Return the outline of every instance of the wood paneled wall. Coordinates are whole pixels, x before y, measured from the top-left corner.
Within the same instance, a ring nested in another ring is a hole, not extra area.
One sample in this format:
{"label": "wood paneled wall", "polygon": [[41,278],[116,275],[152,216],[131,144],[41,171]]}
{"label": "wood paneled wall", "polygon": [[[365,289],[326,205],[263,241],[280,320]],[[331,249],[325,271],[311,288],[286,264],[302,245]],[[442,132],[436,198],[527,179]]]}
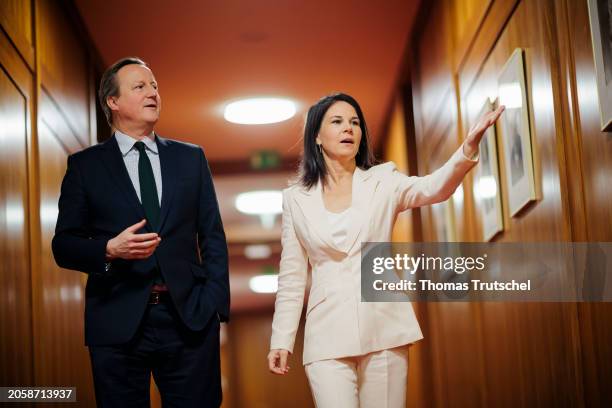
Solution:
{"label": "wood paneled wall", "polygon": [[2,331],[0,338],[0,385],[76,386],[79,406],[95,406],[89,359],[84,343],[83,328],[84,287],[85,276],[77,272],[60,269],[55,264],[51,251],[51,241],[55,227],[60,186],[65,172],[67,156],[95,142],[98,125],[95,113],[95,78],[100,67],[99,60],[70,2],[5,0],[0,3],[0,123],[0,201],[0,237],[3,261],[0,267],[0,309]]}
{"label": "wood paneled wall", "polygon": [[231,375],[228,386],[231,393],[230,400],[226,406],[230,408],[255,407],[280,407],[309,408],[314,406],[302,361],[304,331],[304,321],[302,317],[296,338],[296,342],[293,355],[289,359],[290,372],[282,377],[269,373],[266,358],[269,350],[272,321],[272,312],[268,313],[245,313],[233,316],[231,322],[228,326],[228,334],[231,341],[228,345],[227,356],[229,360]]}
{"label": "wood paneled wall", "polygon": [[27,1],[7,0],[0,3],[0,24],[4,32],[5,37],[3,41],[10,40],[14,46],[15,51],[21,56],[27,66],[33,71],[35,64],[34,41],[34,22],[33,1]]}
{"label": "wood paneled wall", "polygon": [[[559,92],[557,97],[564,108],[560,115],[563,121],[564,131],[562,135],[565,147],[567,206],[572,219],[570,226],[573,239],[577,241],[612,241],[612,188],[609,179],[612,174],[612,132],[600,132],[599,115],[593,56],[586,1],[575,2],[567,0],[555,9],[555,18],[560,22],[557,32],[561,43],[565,45],[559,49]],[[578,321],[581,346],[576,358],[583,365],[583,385],[585,406],[612,406],[612,324],[612,304],[605,303],[578,304]]]}
{"label": "wood paneled wall", "polygon": [[32,133],[32,116],[34,92],[34,81],[28,66],[10,45],[4,32],[0,32],[0,145],[0,244],[2,260],[0,267],[0,379],[1,385],[28,385],[32,383],[33,372],[32,355],[32,316],[30,247],[28,217],[28,171],[29,143]]}
{"label": "wood paneled wall", "polygon": [[[405,135],[406,135],[406,130],[403,101],[399,96],[395,101],[388,128],[384,150],[389,152],[387,160],[394,162],[398,170],[407,174],[409,168],[408,161],[409,161]],[[395,224],[392,235],[394,241],[405,242],[413,240],[412,231],[412,216],[411,212],[406,212],[399,215]]]}
{"label": "wood paneled wall", "polygon": [[[414,125],[405,129],[409,144],[414,146],[417,163],[415,174],[424,175],[440,167],[460,144],[486,98],[497,96],[498,75],[515,48],[524,48],[538,199],[513,218],[508,212],[504,165],[500,163],[503,204],[504,231],[493,239],[508,242],[543,241],[612,241],[612,185],[607,180],[612,174],[612,134],[600,132],[595,76],[586,0],[437,0],[424,3],[412,39],[413,60],[407,63],[407,81],[398,85],[398,96],[408,87],[412,90],[410,98],[414,113]],[[425,336],[424,347],[429,353],[419,353],[417,367],[411,367],[411,376],[419,376],[424,389],[417,392],[410,386],[409,406],[466,406],[612,406],[612,308],[610,304],[534,303],[431,303],[416,305]],[[473,193],[473,171],[447,205],[451,209],[456,241],[482,241],[479,204]],[[443,241],[440,225],[449,223],[443,212],[431,207],[421,209],[422,238],[426,241]],[[385,159],[394,159],[388,150]]]}

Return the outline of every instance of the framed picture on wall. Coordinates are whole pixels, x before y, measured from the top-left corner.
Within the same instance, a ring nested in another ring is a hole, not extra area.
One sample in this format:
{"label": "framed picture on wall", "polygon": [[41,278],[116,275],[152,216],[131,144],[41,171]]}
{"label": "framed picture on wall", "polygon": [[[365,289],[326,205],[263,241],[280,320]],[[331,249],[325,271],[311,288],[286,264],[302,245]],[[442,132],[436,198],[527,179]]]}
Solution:
{"label": "framed picture on wall", "polygon": [[518,212],[530,202],[536,199],[532,149],[528,100],[525,74],[523,53],[522,49],[516,49],[507,62],[498,80],[499,103],[505,105],[506,109],[500,118],[500,128],[504,152],[504,167],[506,171],[506,181],[508,185],[508,203],[511,216],[515,216]]}
{"label": "framed picture on wall", "polygon": [[[482,224],[483,241],[490,241],[495,235],[503,230],[502,200],[501,198],[500,181],[498,162],[498,153],[496,137],[495,125],[489,127],[481,140],[479,148],[480,158],[477,168],[476,179],[474,185],[474,191],[476,198],[480,205]],[[481,117],[492,109],[493,105],[488,98],[477,116]]]}
{"label": "framed picture on wall", "polygon": [[601,126],[601,131],[612,131],[612,0],[588,0],[589,17],[596,74]]}

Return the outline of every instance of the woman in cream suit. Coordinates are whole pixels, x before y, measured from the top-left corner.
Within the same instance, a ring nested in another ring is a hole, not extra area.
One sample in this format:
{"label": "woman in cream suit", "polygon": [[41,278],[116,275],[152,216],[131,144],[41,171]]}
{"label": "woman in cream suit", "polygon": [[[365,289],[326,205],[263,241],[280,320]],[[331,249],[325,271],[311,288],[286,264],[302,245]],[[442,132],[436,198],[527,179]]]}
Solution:
{"label": "woman in cream suit", "polygon": [[289,371],[287,360],[293,349],[303,305],[309,264],[312,271],[312,283],[307,305],[303,361],[316,406],[320,408],[405,407],[408,364],[408,346],[423,337],[410,302],[361,302],[360,252],[361,242],[388,242],[398,213],[408,209],[443,201],[450,197],[467,173],[477,162],[478,145],[486,129],[497,120],[504,107],[486,114],[470,132],[463,144],[441,168],[426,177],[410,177],[398,172],[392,162],[375,165],[369,143],[365,119],[357,101],[345,94],[336,94],[323,98],[309,109],[304,136],[304,154],[298,183],[283,191],[282,251],[270,351],[268,361],[270,372],[283,375]]}

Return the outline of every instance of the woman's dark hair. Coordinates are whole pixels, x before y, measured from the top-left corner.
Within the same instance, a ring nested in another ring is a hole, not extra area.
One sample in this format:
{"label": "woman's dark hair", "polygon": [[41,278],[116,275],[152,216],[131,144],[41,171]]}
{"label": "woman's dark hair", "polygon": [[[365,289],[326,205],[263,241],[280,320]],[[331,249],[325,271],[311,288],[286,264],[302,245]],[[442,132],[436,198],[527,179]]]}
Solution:
{"label": "woman's dark hair", "polygon": [[300,164],[300,168],[298,177],[299,183],[308,190],[319,182],[325,183],[326,176],[328,171],[323,156],[317,146],[316,140],[325,114],[332,105],[337,102],[343,101],[351,105],[355,110],[359,119],[362,135],[358,151],[356,157],[356,165],[363,170],[367,170],[375,164],[375,160],[370,145],[369,136],[365,119],[362,111],[356,100],[352,97],[343,93],[336,93],[322,98],[309,109],[307,116],[303,139],[304,143],[303,156]]}

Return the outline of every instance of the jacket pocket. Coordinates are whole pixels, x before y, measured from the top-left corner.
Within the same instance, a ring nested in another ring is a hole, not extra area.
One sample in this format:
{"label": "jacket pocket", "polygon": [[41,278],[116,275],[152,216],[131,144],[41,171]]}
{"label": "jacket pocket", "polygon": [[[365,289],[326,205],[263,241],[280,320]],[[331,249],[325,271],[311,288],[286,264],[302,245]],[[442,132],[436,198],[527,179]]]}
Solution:
{"label": "jacket pocket", "polygon": [[327,296],[325,288],[323,286],[319,286],[314,288],[311,288],[308,299],[308,302],[306,316],[307,318],[311,311],[326,300]]}

